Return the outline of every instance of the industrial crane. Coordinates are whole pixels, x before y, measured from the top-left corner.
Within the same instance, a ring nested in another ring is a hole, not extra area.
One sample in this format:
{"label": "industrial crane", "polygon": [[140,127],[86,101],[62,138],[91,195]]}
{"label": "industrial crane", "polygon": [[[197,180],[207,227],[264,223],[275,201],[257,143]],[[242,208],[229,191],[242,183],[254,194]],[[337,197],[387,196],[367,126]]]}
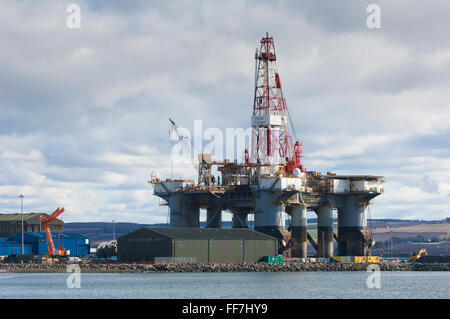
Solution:
{"label": "industrial crane", "polygon": [[196,171],[199,172],[199,165],[192,160],[192,156],[191,151],[190,144],[187,137],[184,136],[179,132],[178,127],[175,122],[171,119],[169,118],[170,123],[172,124],[172,128],[176,134],[178,138],[178,139],[182,144],[185,151],[189,156],[191,159],[191,161]]}
{"label": "industrial crane", "polygon": [[199,154],[199,159],[200,163],[195,162],[192,157],[192,151],[190,145],[189,139],[180,133],[176,124],[173,120],[169,118],[172,128],[176,134],[184,149],[186,153],[190,158],[192,164],[198,175],[198,184],[204,183],[206,185],[210,185],[212,176],[211,175],[211,169],[209,165],[204,165],[206,164],[205,159],[205,154]]}
{"label": "industrial crane", "polygon": [[51,256],[62,256],[66,255],[66,251],[61,243],[59,250],[56,250],[54,245],[49,226],[49,222],[50,223],[57,218],[60,214],[64,212],[64,207],[60,208],[58,207],[51,215],[47,217],[41,216],[40,217],[41,220],[46,233],[47,241],[48,255]]}

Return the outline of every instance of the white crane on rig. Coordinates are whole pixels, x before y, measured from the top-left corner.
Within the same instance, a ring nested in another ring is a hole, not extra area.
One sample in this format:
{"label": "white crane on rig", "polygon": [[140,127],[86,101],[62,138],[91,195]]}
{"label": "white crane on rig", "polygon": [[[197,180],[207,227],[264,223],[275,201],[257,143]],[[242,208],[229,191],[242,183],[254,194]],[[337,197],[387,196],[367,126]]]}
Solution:
{"label": "white crane on rig", "polygon": [[206,154],[199,154],[199,162],[197,162],[193,159],[191,146],[190,143],[189,138],[181,134],[176,124],[173,120],[169,118],[169,120],[172,126],[173,131],[175,132],[177,136],[179,141],[181,142],[185,152],[190,159],[192,164],[198,175],[198,184],[211,185],[211,170],[209,165],[203,165],[206,164],[205,157]]}
{"label": "white crane on rig", "polygon": [[197,173],[199,172],[199,167],[198,163],[195,162],[192,157],[192,153],[190,145],[189,138],[185,136],[184,136],[179,132],[178,127],[174,121],[173,120],[169,118],[169,120],[172,126],[173,131],[175,132],[177,136],[179,141],[181,142],[184,149],[186,153],[189,157],[191,160],[192,164],[194,167]]}

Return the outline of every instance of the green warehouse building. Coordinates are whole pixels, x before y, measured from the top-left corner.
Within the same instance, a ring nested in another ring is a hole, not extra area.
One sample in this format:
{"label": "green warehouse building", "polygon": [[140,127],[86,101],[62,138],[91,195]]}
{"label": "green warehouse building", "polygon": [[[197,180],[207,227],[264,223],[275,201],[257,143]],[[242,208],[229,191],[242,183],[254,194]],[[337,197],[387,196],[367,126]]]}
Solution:
{"label": "green warehouse building", "polygon": [[122,261],[184,261],[202,263],[229,263],[258,262],[265,256],[277,256],[278,242],[276,238],[248,229],[197,228],[163,228],[153,227],[151,228],[143,228],[118,238],[117,249],[118,259]]}
{"label": "green warehouse building", "polygon": [[[0,237],[10,237],[22,232],[22,214],[15,213],[17,214],[0,214]],[[44,230],[41,223],[40,216],[48,217],[50,215],[43,213],[24,213],[23,216],[24,232],[43,232]],[[63,232],[64,228],[64,222],[60,219],[54,219],[49,225],[51,232]]]}

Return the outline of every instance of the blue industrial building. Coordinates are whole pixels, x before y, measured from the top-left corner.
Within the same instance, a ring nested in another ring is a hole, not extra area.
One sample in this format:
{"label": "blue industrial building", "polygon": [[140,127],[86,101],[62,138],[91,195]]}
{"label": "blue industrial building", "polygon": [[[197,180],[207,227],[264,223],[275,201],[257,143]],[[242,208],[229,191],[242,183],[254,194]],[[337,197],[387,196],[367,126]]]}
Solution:
{"label": "blue industrial building", "polygon": [[[22,253],[21,249],[21,241],[18,242],[9,240],[9,238],[0,238],[0,256],[19,255]],[[24,244],[24,253],[25,255],[32,254],[32,245],[28,244]]]}
{"label": "blue industrial building", "polygon": [[[67,250],[69,255],[74,256],[85,256],[90,254],[90,239],[78,233],[67,233],[52,233],[52,237],[56,250],[62,245]],[[44,255],[48,254],[47,240],[45,232],[24,232],[24,254]],[[9,238],[0,238],[0,256],[14,255],[21,254],[21,245],[22,237],[21,232]]]}

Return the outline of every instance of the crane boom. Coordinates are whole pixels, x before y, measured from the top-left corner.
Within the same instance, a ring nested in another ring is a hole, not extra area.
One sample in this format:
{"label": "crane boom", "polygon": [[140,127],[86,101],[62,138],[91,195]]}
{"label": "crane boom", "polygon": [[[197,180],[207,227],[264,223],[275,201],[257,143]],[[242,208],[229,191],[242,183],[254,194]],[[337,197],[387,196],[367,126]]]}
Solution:
{"label": "crane boom", "polygon": [[[40,216],[44,229],[46,233],[47,240],[47,244],[48,252],[49,256],[56,255],[56,251],[55,248],[51,234],[49,224],[50,223],[57,218],[60,214],[64,212],[64,208],[59,208],[59,207],[49,216],[48,217]],[[61,249],[61,254],[65,254],[65,249],[64,249],[61,244],[60,251]]]}
{"label": "crane boom", "polygon": [[200,169],[198,164],[194,162],[194,161],[192,158],[192,153],[190,145],[187,137],[184,136],[179,132],[178,127],[174,121],[173,120],[169,118],[169,120],[172,125],[172,127],[176,134],[178,138],[178,139],[182,144],[185,151],[189,156],[191,160],[191,162],[195,169],[198,174],[200,170]]}

